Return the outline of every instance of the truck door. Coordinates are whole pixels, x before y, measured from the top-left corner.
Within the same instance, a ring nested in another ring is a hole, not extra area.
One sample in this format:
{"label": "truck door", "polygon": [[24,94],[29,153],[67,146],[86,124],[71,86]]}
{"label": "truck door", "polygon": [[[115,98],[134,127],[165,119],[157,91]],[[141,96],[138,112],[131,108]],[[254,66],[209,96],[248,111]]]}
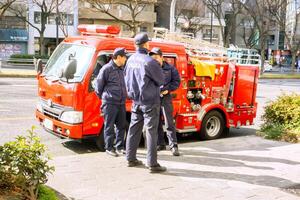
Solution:
{"label": "truck door", "polygon": [[100,107],[101,103],[100,99],[99,99],[94,91],[94,85],[97,77],[101,68],[107,63],[108,63],[111,58],[111,54],[103,52],[100,52],[97,57],[96,63],[95,64],[93,68],[93,72],[89,78],[88,89],[87,94],[85,98],[84,117],[84,124],[83,133],[86,135],[95,135],[99,134],[102,128],[103,124],[103,117],[101,117]]}
{"label": "truck door", "polygon": [[258,76],[259,71],[258,67],[252,66],[236,66],[236,83],[234,89],[234,103],[238,108],[253,107],[255,103],[257,86]]}

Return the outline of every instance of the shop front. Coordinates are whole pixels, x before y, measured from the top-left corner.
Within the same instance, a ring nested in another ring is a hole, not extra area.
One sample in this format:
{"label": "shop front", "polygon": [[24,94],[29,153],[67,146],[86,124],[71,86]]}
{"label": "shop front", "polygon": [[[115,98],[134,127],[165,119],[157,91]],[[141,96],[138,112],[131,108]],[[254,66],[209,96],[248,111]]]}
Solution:
{"label": "shop front", "polygon": [[10,57],[11,55],[16,54],[27,54],[27,49],[28,33],[26,29],[0,29],[0,59],[6,59]]}

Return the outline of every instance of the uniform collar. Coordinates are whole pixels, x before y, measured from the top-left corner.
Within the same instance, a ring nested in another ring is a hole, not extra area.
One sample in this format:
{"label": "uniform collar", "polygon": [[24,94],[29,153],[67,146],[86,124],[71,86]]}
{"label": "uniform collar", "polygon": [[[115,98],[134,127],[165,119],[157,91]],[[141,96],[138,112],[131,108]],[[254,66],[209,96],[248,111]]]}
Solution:
{"label": "uniform collar", "polygon": [[141,47],[137,49],[137,53],[138,52],[142,54],[148,54],[148,50],[145,48]]}
{"label": "uniform collar", "polygon": [[163,64],[162,68],[165,69],[170,69],[171,67],[172,66],[168,63],[164,61],[163,60]]}
{"label": "uniform collar", "polygon": [[110,63],[113,67],[115,69],[122,69],[122,67],[117,66],[117,65],[113,60],[112,58],[110,62]]}

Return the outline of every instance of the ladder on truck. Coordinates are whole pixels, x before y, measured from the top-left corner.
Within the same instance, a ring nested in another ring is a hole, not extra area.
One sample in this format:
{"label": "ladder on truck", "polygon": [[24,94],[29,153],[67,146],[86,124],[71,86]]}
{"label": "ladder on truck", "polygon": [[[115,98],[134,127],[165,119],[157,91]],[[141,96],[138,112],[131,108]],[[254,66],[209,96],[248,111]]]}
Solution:
{"label": "ladder on truck", "polygon": [[221,46],[196,38],[194,38],[193,34],[185,33],[172,33],[168,31],[170,30],[163,28],[156,28],[155,26],[154,31],[154,37],[155,39],[173,42],[178,42],[184,44],[185,47],[188,55],[192,58],[198,59],[198,60],[210,62],[215,63],[224,63],[228,61],[227,53],[227,49]]}

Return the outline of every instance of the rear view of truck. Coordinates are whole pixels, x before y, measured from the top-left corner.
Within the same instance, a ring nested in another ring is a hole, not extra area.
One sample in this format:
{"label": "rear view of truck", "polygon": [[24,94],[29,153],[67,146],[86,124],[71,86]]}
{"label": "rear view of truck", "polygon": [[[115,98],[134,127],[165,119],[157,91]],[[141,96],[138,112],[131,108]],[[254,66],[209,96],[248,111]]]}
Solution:
{"label": "rear view of truck", "polygon": [[185,133],[196,132],[201,138],[210,139],[215,139],[220,137],[223,133],[227,133],[230,127],[235,127],[248,126],[253,124],[256,113],[257,106],[256,99],[256,94],[259,71],[258,63],[254,64],[252,62],[259,62],[259,59],[255,59],[250,56],[247,58],[243,57],[245,64],[240,64],[237,59],[229,59],[227,55],[227,49],[216,45],[181,35],[164,33],[164,39],[177,41],[183,43],[186,49],[187,59],[186,67],[178,69],[181,76],[181,86],[178,93],[183,95],[180,101],[180,107],[176,110],[175,114],[177,133]]}

